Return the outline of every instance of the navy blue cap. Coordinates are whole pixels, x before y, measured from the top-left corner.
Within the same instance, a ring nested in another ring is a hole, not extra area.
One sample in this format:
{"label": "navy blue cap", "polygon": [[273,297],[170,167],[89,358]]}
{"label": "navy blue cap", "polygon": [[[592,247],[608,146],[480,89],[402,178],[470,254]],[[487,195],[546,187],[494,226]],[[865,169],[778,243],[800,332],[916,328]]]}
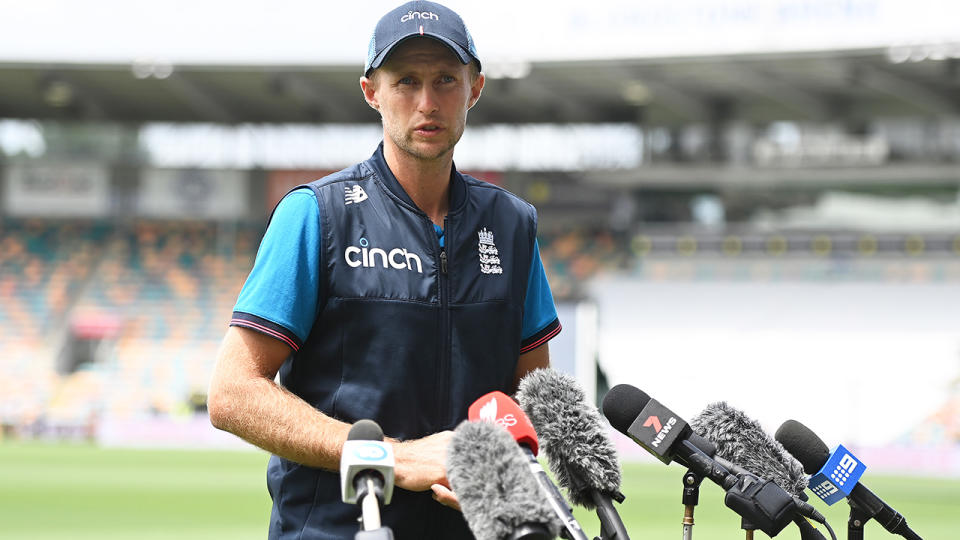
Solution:
{"label": "navy blue cap", "polygon": [[364,74],[369,75],[370,71],[380,67],[395,47],[408,39],[421,36],[435,39],[447,45],[457,56],[463,64],[468,64],[472,61],[476,61],[479,67],[480,63],[473,40],[461,17],[449,8],[433,2],[419,0],[406,3],[389,12],[380,19],[370,40]]}

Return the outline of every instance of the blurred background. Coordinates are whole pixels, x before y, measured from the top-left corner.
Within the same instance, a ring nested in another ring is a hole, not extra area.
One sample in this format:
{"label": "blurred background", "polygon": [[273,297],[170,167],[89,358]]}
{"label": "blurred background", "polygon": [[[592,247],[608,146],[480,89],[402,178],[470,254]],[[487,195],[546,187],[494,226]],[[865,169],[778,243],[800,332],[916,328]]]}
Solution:
{"label": "blurred background", "polygon": [[[633,383],[689,420],[712,401],[725,400],[758,420],[772,433],[788,417],[802,421],[831,445],[843,442],[876,471],[923,476],[960,476],[960,24],[960,4],[946,0],[694,0],[683,2],[446,2],[464,17],[476,41],[488,82],[455,155],[458,168],[525,197],[539,208],[539,242],[565,331],[550,344],[555,367],[575,374],[597,401],[615,383]],[[273,206],[288,189],[369,157],[381,137],[378,115],[363,102],[358,83],[370,33],[380,15],[399,3],[376,0],[345,5],[281,0],[255,5],[215,0],[154,3],[36,0],[0,4],[0,449],[68,442],[99,448],[247,448],[243,442],[209,427],[204,396],[215,354]],[[649,460],[640,447],[618,438],[624,460]]]}

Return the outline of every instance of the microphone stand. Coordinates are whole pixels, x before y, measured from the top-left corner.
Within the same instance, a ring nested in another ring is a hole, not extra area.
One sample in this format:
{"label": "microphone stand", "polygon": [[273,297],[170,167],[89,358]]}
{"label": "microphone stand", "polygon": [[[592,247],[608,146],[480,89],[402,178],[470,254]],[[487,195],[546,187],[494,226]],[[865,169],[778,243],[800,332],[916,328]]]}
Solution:
{"label": "microphone stand", "polygon": [[861,485],[857,485],[854,489],[861,489],[863,494],[860,501],[848,496],[850,510],[848,524],[848,540],[863,540],[864,536],[863,526],[869,519],[874,519],[890,533],[902,536],[908,540],[923,540],[920,536],[909,528],[904,517],[888,506],[871,492]]}
{"label": "microphone stand", "polygon": [[745,540],[754,540],[754,533],[756,526],[752,524],[745,518],[741,516],[741,527],[745,532]]}
{"label": "microphone stand", "polygon": [[367,477],[365,485],[359,489],[363,491],[361,494],[361,519],[362,529],[356,533],[354,540],[394,540],[394,536],[391,529],[386,526],[381,526],[379,500],[382,495],[382,488],[373,478]]}
{"label": "microphone stand", "polygon": [[535,523],[528,523],[522,525],[511,534],[506,540],[551,540],[552,538],[547,529],[543,524]]}
{"label": "microphone stand", "polygon": [[591,496],[596,507],[596,511],[601,525],[601,535],[596,540],[630,540],[625,527],[616,509],[613,504],[614,499],[617,503],[621,503],[625,500],[625,496],[619,492],[612,495],[603,494],[595,490],[591,490]]}
{"label": "microphone stand", "polygon": [[692,540],[692,529],[694,525],[694,510],[699,500],[699,490],[703,477],[689,469],[683,478],[683,483],[682,504],[684,505],[683,530],[683,540]]}
{"label": "microphone stand", "polygon": [[847,540],[863,540],[864,536],[864,525],[871,517],[868,512],[862,510],[851,503],[848,522],[848,531]]}

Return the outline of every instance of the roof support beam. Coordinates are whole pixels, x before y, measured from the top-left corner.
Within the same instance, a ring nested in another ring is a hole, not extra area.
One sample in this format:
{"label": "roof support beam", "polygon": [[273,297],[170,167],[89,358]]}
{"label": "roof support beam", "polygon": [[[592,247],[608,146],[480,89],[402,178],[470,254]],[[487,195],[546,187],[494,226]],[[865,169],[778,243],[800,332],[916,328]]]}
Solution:
{"label": "roof support beam", "polygon": [[236,123],[236,116],[214,98],[205,90],[182,74],[175,71],[167,78],[163,80],[174,93],[183,99],[188,106],[202,119],[214,122],[229,123]]}
{"label": "roof support beam", "polygon": [[922,85],[884,69],[874,66],[868,66],[864,64],[857,64],[854,68],[854,79],[862,85],[876,92],[893,96],[911,105],[934,114],[957,113],[960,109],[960,101],[942,94]]}
{"label": "roof support beam", "polygon": [[794,84],[783,80],[779,77],[768,72],[763,72],[739,62],[724,63],[721,67],[731,84],[753,94],[766,98],[810,120],[824,120],[830,117],[827,105],[813,94],[800,89]]}

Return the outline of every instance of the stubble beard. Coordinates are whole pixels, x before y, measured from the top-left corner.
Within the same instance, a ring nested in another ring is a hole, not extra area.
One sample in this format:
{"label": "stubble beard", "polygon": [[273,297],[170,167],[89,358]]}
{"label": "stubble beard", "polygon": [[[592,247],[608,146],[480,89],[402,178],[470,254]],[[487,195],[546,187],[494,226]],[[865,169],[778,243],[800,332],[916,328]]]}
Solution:
{"label": "stubble beard", "polygon": [[464,128],[462,123],[447,139],[445,144],[438,148],[432,145],[427,148],[420,147],[414,139],[412,133],[390,124],[384,118],[383,123],[385,131],[398,149],[402,152],[418,160],[430,162],[436,161],[444,158],[451,154],[462,136]]}

